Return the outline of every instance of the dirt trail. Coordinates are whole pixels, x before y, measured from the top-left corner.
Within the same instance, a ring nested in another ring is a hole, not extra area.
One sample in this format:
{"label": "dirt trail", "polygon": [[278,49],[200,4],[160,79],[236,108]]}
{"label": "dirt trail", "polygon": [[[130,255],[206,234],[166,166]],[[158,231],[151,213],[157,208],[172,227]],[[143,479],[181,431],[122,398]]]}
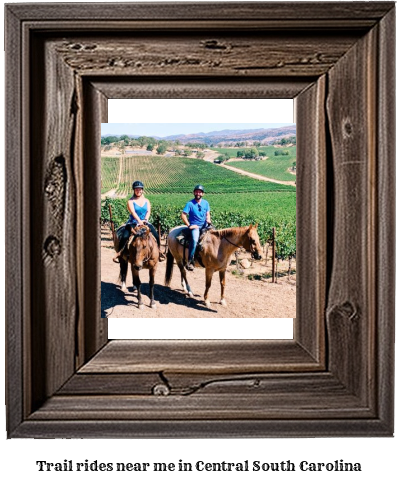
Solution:
{"label": "dirt trail", "polygon": [[294,186],[297,184],[293,181],[283,181],[277,180],[263,176],[252,173],[235,167],[222,164],[221,167],[250,177],[255,179],[272,182],[279,184],[286,185]]}
{"label": "dirt trail", "polygon": [[[293,181],[283,181],[277,180],[267,177],[249,172],[241,169],[226,165],[222,163],[220,166],[224,168],[235,172],[244,175],[260,180],[272,182],[279,184],[286,185],[295,186],[296,183]],[[211,162],[218,157],[219,153],[215,151],[206,151],[203,159]],[[229,159],[230,162],[237,161],[242,161],[242,159],[236,159],[232,158],[234,159]]]}
{"label": "dirt trail", "polygon": [[[227,303],[227,307],[218,304],[220,297],[220,287],[218,273],[214,275],[210,291],[211,309],[206,308],[203,301],[203,295],[205,287],[205,273],[203,268],[197,268],[188,275],[189,282],[194,294],[194,298],[187,297],[181,287],[179,270],[175,263],[171,287],[167,288],[163,284],[165,272],[165,262],[159,262],[156,276],[155,297],[157,304],[157,308],[152,310],[149,306],[148,270],[141,271],[142,289],[144,305],[144,310],[137,310],[137,292],[132,290],[132,279],[130,269],[127,282],[128,288],[127,293],[122,291],[118,282],[119,266],[113,262],[112,258],[115,254],[112,248],[112,242],[111,235],[108,229],[103,228],[101,246],[101,316],[112,318],[131,318],[135,317],[154,318],[268,318],[295,318],[296,300],[296,282],[295,275],[289,277],[280,277],[277,284],[272,282],[270,277],[264,278],[265,273],[270,273],[270,263],[266,266],[264,261],[253,263],[249,269],[241,270],[243,274],[237,276],[233,274],[239,272],[235,263],[229,266],[227,273],[225,295]],[[250,257],[244,252],[238,256],[239,260]],[[249,274],[256,276],[253,281],[248,279]]]}

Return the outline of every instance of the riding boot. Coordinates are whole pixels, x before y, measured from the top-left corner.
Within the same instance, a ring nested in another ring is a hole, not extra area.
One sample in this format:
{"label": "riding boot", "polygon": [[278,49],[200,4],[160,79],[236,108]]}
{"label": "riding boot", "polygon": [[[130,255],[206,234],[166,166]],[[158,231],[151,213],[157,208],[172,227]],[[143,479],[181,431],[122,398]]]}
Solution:
{"label": "riding boot", "polygon": [[117,253],[113,259],[113,262],[118,263],[116,264],[120,263],[120,258],[122,254],[124,249],[123,249]]}
{"label": "riding boot", "polygon": [[165,260],[166,258],[165,254],[161,251],[160,245],[158,246],[159,252],[159,261],[161,262]]}
{"label": "riding boot", "polygon": [[120,231],[121,229],[120,236],[118,233],[119,241],[119,247],[120,249],[116,254],[113,259],[113,262],[118,263],[120,263],[120,258],[123,253],[125,249],[125,247],[131,233],[131,228],[135,226],[133,226],[129,224],[127,224],[119,229]]}

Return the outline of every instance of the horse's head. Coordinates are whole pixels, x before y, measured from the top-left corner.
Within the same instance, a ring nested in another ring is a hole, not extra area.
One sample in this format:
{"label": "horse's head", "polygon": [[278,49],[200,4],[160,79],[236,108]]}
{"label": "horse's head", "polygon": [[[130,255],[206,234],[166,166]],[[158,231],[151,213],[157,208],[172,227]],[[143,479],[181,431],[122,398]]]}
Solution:
{"label": "horse's head", "polygon": [[258,223],[254,227],[251,223],[246,233],[247,238],[245,244],[243,245],[246,250],[250,252],[253,259],[260,260],[262,257],[262,249],[257,231]]}
{"label": "horse's head", "polygon": [[150,229],[146,226],[141,226],[135,228],[131,230],[131,236],[129,246],[130,261],[136,270],[141,270],[145,261],[148,259],[149,251],[149,237]]}

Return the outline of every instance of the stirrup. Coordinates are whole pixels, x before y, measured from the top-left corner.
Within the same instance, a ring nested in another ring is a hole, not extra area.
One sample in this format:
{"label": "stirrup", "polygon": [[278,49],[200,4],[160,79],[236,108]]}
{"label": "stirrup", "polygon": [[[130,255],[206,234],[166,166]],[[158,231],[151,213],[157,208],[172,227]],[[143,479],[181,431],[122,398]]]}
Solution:
{"label": "stirrup", "polygon": [[114,258],[113,257],[113,262],[119,264],[120,262],[120,258],[122,254],[122,252],[118,252]]}

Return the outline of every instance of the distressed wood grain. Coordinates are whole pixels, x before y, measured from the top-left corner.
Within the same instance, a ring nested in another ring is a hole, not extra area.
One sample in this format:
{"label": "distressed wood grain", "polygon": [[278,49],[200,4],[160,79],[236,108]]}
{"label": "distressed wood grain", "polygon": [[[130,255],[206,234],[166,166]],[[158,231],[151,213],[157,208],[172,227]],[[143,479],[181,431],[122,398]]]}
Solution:
{"label": "distressed wood grain", "polygon": [[337,61],[356,41],[358,36],[351,33],[342,34],[339,38],[328,32],[310,37],[302,34],[282,36],[261,32],[255,33],[240,33],[240,36],[219,33],[211,36],[198,35],[193,32],[190,36],[171,33],[150,37],[148,33],[120,36],[114,41],[104,42],[100,37],[76,38],[62,43],[57,42],[55,48],[66,64],[84,75],[98,76],[117,75],[130,76],[145,75],[170,76],[194,75],[251,77],[255,76],[290,77],[295,70],[295,76],[320,76],[333,66]]}
{"label": "distressed wood grain", "polygon": [[[7,220],[7,278],[10,283],[7,295],[7,397],[8,435],[12,437],[140,437],[393,435],[393,363],[394,281],[392,259],[394,244],[394,128],[393,89],[394,4],[389,2],[326,3],[191,4],[184,10],[173,4],[10,5],[6,6],[7,110],[7,204],[15,205],[18,222]],[[99,230],[99,123],[106,120],[106,100],[115,95],[123,97],[233,98],[295,97],[298,117],[298,225],[299,310],[292,341],[184,342],[107,342],[107,322],[100,319]]]}
{"label": "distressed wood grain", "polygon": [[200,18],[207,21],[218,20],[228,21],[233,20],[241,21],[240,28],[245,28],[242,22],[255,21],[262,19],[269,19],[283,25],[286,19],[293,21],[299,26],[306,28],[309,23],[325,20],[331,23],[338,21],[338,26],[342,26],[345,22],[370,27],[369,21],[375,23],[393,8],[393,2],[379,2],[375,4],[368,2],[356,2],[355,6],[348,2],[326,2],[322,4],[316,4],[303,2],[300,7],[295,7],[289,2],[258,3],[254,2],[247,2],[239,4],[230,2],[218,3],[213,2],[187,3],[183,9],[181,5],[168,2],[163,3],[155,3],[141,4],[137,3],[121,4],[103,4],[93,5],[85,4],[83,9],[80,5],[69,4],[49,5],[39,4],[33,9],[28,5],[24,4],[8,6],[9,10],[22,20],[71,20],[75,22],[82,20],[95,21],[89,24],[92,30],[102,20],[132,20],[138,18],[142,21],[153,21],[157,19],[184,22]]}
{"label": "distressed wood grain", "polygon": [[369,402],[375,379],[374,371],[370,368],[369,355],[375,346],[375,305],[373,288],[375,280],[375,191],[376,181],[375,166],[376,128],[375,124],[376,104],[376,30],[372,30],[353,47],[328,73],[329,87],[327,106],[329,132],[331,137],[333,188],[333,218],[332,265],[328,299],[327,324],[329,339],[335,344],[330,353],[330,367],[350,390]]}
{"label": "distressed wood grain", "polygon": [[395,84],[395,38],[396,27],[395,22],[395,10],[391,10],[381,21],[379,25],[379,39],[380,45],[378,61],[377,80],[379,88],[377,102],[378,119],[377,136],[376,168],[378,217],[376,223],[376,233],[377,237],[376,246],[377,251],[376,260],[376,282],[378,282],[376,301],[377,341],[375,353],[378,358],[383,354],[387,359],[378,366],[376,387],[378,391],[376,403],[380,418],[388,425],[394,422],[394,375],[389,365],[394,363],[395,329],[392,325],[395,321],[395,285],[395,241],[395,196],[395,164],[390,164],[389,161],[396,161],[395,152],[395,145],[390,142],[395,139],[396,133],[395,104],[395,91],[391,89]]}
{"label": "distressed wood grain", "polygon": [[34,421],[26,420],[15,433],[15,438],[153,438],[243,438],[320,437],[383,437],[391,434],[390,428],[381,428],[381,422],[377,419],[347,419],[339,417],[334,419],[324,418],[319,420],[302,418],[268,419],[259,420],[251,419],[230,421],[217,419],[211,420],[195,420],[195,413],[187,419],[174,420],[170,419],[165,420],[141,419],[137,420],[117,418],[103,421],[97,417],[96,421],[79,419],[60,420],[59,418]]}
{"label": "distressed wood grain", "polygon": [[[44,63],[42,39],[32,42],[32,51],[38,63],[31,76],[31,86],[30,99],[32,118],[30,134],[30,160],[35,169],[30,171],[30,202],[31,254],[31,305],[32,327],[31,331],[32,383],[32,403],[34,407],[41,403],[65,382],[75,370],[75,337],[77,316],[76,287],[75,277],[76,267],[76,256],[75,247],[76,237],[75,220],[76,198],[73,174],[74,159],[72,153],[73,140],[77,106],[73,72],[52,51],[48,51]],[[58,80],[46,89],[42,81],[44,78]],[[56,108],[52,110],[44,109],[49,106]],[[56,319],[57,326],[53,326]]]}
{"label": "distressed wood grain", "polygon": [[[296,97],[295,102],[297,117],[297,158],[300,162],[297,166],[297,270],[300,277],[297,286],[297,302],[302,304],[297,307],[297,314],[295,322],[295,337],[319,362],[325,364],[326,357],[324,317],[326,305],[327,264],[327,182],[326,178],[327,168],[327,153],[325,127],[326,123],[325,110],[325,102],[327,94],[326,76],[321,76],[317,81]],[[320,323],[318,327],[312,329],[303,324],[307,322]],[[313,299],[307,299],[311,295]]]}
{"label": "distressed wood grain", "polygon": [[230,77],[212,78],[186,77],[168,77],[164,78],[154,77],[128,76],[115,78],[103,77],[93,77],[91,82],[94,88],[106,99],[122,98],[133,99],[163,98],[172,99],[185,98],[189,99],[202,98],[215,98],[242,99],[244,93],[250,98],[257,98],[261,99],[270,98],[295,98],[303,91],[307,89],[313,78],[275,78],[261,77],[250,79],[240,79],[239,83]]}
{"label": "distressed wood grain", "polygon": [[153,372],[179,372],[209,374],[240,372],[257,372],[279,370],[317,370],[320,366],[313,356],[293,340],[154,340],[112,340],[89,362],[82,367],[79,373],[93,373],[118,372],[122,373]]}
{"label": "distressed wood grain", "polygon": [[[5,202],[6,208],[13,208],[13,222],[5,226],[5,238],[8,244],[5,249],[5,271],[7,278],[7,283],[5,287],[6,311],[5,315],[6,325],[6,348],[7,352],[6,369],[6,389],[9,403],[13,406],[7,408],[7,424],[11,430],[15,429],[23,419],[26,408],[25,399],[23,391],[29,386],[29,372],[30,364],[21,361],[24,351],[24,341],[28,339],[24,334],[24,324],[29,324],[29,288],[26,279],[29,274],[29,249],[21,244],[25,231],[29,231],[29,214],[26,210],[28,205],[21,202],[21,191],[27,187],[27,176],[28,168],[21,164],[24,148],[21,143],[21,132],[17,130],[9,133],[6,140],[5,151],[6,155],[13,154],[15,164],[7,164],[5,170],[5,178],[7,182],[5,194]],[[9,74],[6,80],[6,90],[8,94],[5,101],[5,118],[12,127],[22,127],[22,110],[23,100],[20,95],[22,88],[22,64],[12,62],[12,58],[17,58],[22,48],[22,38],[19,28],[19,20],[10,10],[5,10],[6,22],[5,49],[8,54],[5,64],[5,71]]]}

